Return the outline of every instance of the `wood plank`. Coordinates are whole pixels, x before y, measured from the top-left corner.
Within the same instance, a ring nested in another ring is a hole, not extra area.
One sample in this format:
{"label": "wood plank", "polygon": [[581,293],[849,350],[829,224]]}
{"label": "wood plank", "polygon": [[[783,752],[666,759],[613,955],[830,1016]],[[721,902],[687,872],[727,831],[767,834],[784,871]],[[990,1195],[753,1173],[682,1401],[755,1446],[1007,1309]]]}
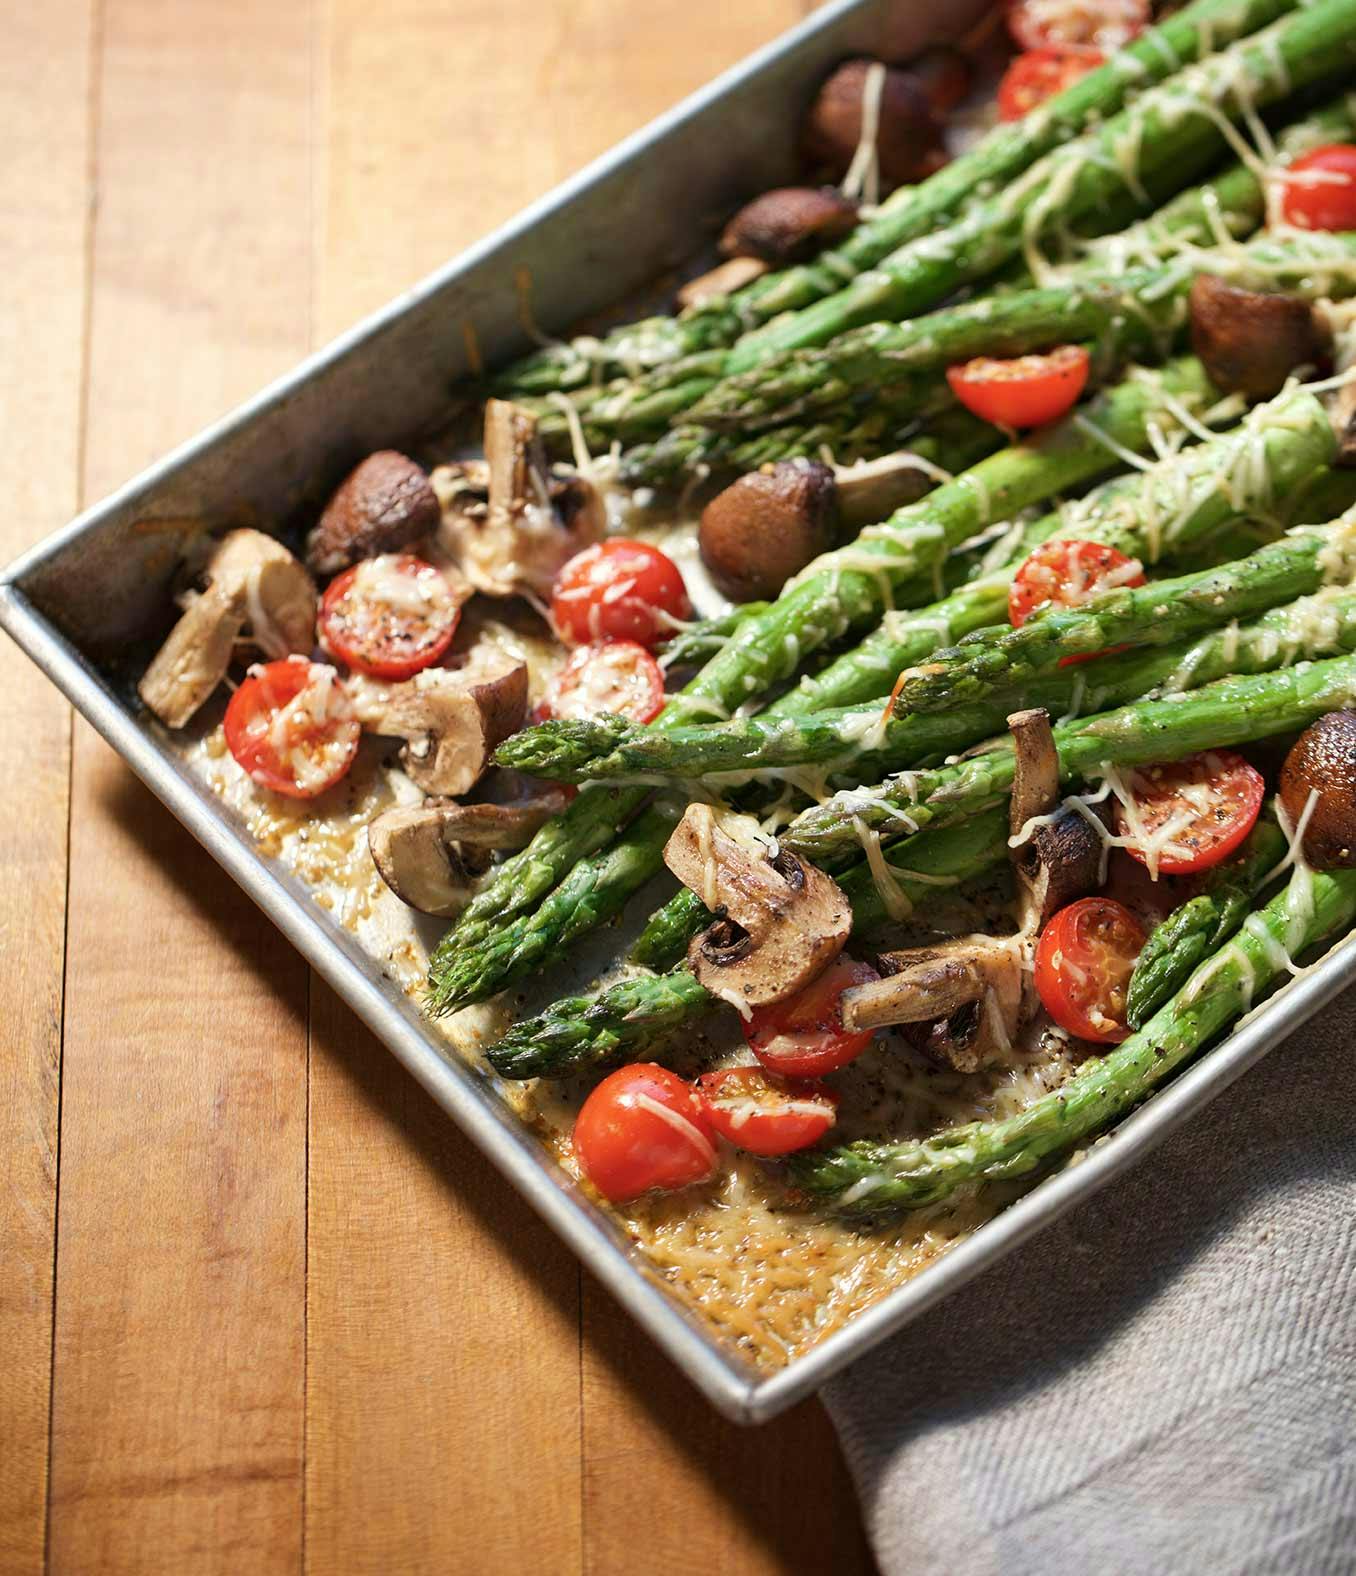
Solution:
{"label": "wood plank", "polygon": [[[329,994],[316,987],[312,1068],[307,1365],[307,1567],[314,1571],[575,1570],[581,1563],[577,1266]],[[317,281],[320,332],[330,334],[466,244],[781,27],[799,11],[793,0],[760,0],[733,18],[713,1],[640,7],[595,0],[552,14],[535,0],[442,9],[396,0],[377,12],[357,0],[333,0],[325,84],[326,180]],[[533,1516],[520,1514],[520,1488],[533,1484]],[[416,60],[444,61],[445,69],[412,71]]]}
{"label": "wood plank", "polygon": [[[295,1571],[301,1543],[307,973],[300,959],[86,727],[79,728],[73,777],[70,965],[67,972],[51,1486],[51,1564],[57,1571]],[[107,0],[104,6],[86,487],[96,495],[288,366],[306,349],[309,300],[310,5],[255,0]]]}
{"label": "wood plank", "polygon": [[[6,696],[6,727],[0,733],[0,774],[7,785],[5,814],[0,823],[0,952],[5,964],[5,1033],[0,1038],[0,1372],[0,1569],[15,1576],[44,1568],[47,1491],[62,976],[65,917],[70,724],[68,707],[7,640],[0,644],[0,692]],[[5,48],[0,54],[0,125],[26,128],[23,137],[9,137],[0,169],[0,352],[0,430],[6,434],[0,477],[6,508],[0,516],[0,560],[7,560],[74,514],[77,500],[84,339],[93,16],[92,0],[58,0],[58,4],[22,8],[7,22]]]}
{"label": "wood plank", "polygon": [[314,984],[308,1273],[306,1562],[308,1571],[348,1576],[425,1573],[571,1572],[579,1567],[578,1268],[568,1253],[330,991]]}
{"label": "wood plank", "polygon": [[831,1425],[818,1401],[809,1401],[761,1428],[741,1428],[724,1420],[656,1350],[608,1294],[586,1277],[584,1295],[583,1414],[585,1569],[589,1576],[630,1576],[642,1558],[646,1576],[681,1576],[695,1569],[716,1576],[812,1576],[831,1571],[836,1576],[866,1576],[875,1569],[864,1535],[858,1504]]}

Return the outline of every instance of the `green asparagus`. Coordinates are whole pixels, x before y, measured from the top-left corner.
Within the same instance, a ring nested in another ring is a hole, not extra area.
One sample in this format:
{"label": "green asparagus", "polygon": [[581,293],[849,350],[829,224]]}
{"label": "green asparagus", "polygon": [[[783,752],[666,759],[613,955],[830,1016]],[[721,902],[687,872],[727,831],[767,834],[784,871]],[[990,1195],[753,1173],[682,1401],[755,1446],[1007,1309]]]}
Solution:
{"label": "green asparagus", "polygon": [[1131,1027],[1138,1030],[1174,995],[1194,969],[1238,930],[1255,896],[1282,859],[1287,845],[1280,829],[1270,818],[1258,821],[1243,848],[1231,859],[1209,872],[1204,889],[1179,907],[1151,932],[1137,960],[1127,993],[1126,1019]]}
{"label": "green asparagus", "polygon": [[806,1152],[791,1162],[792,1179],[799,1188],[849,1214],[866,1217],[936,1203],[964,1185],[1022,1177],[1101,1130],[1129,1110],[1250,1006],[1257,992],[1270,986],[1284,969],[1283,959],[1347,929],[1356,917],[1356,871],[1313,874],[1311,887],[1298,875],[1279,896],[1249,917],[1236,938],[1195,970],[1187,982],[1140,1030],[1104,1055],[1086,1062],[1070,1079],[1014,1117],[974,1122],[919,1140],[900,1142],[861,1141],[831,1149]]}
{"label": "green asparagus", "polygon": [[[1039,541],[1050,535],[1109,543],[1154,564],[1205,537],[1232,516],[1273,516],[1307,470],[1315,471],[1333,451],[1334,443],[1328,416],[1314,396],[1296,391],[1255,409],[1233,430],[1177,455],[1168,455],[1141,474],[1114,480],[1063,510],[1058,521],[1049,519],[1032,533]],[[952,641],[981,626],[962,607],[927,609],[928,623],[890,614],[863,643],[812,676],[808,676],[769,707],[765,716],[797,715],[873,699],[888,694],[900,672],[926,658],[941,644],[934,615],[956,617],[944,636]],[[1338,479],[1312,502],[1326,503],[1333,492],[1344,496],[1345,481]],[[1295,514],[1286,521],[1331,517],[1346,505],[1338,502],[1327,515]],[[1000,622],[1005,612],[1000,609],[984,623]]]}
{"label": "green asparagus", "polygon": [[[519,1022],[486,1054],[493,1069],[507,1078],[554,1077],[597,1069],[630,1055],[662,1053],[662,1037],[716,1003],[685,966],[661,976],[650,974],[630,978],[592,997],[571,997],[558,1002],[536,1017]],[[996,812],[926,839],[920,838],[911,849],[909,867],[896,870],[894,899],[902,905],[926,900],[941,885],[952,885],[978,875],[1005,858],[1007,827],[1003,814]],[[852,903],[855,934],[877,926],[887,917],[876,885],[863,865],[839,880]],[[699,907],[698,930],[710,922],[710,913]],[[683,935],[678,956],[687,944]]]}
{"label": "green asparagus", "polygon": [[[817,558],[765,613],[742,621],[728,644],[668,705],[655,726],[664,730],[703,717],[722,716],[790,674],[808,652],[873,619],[912,585],[917,601],[927,600],[926,586],[949,552],[992,522],[1115,466],[1119,449],[1145,449],[1154,433],[1173,423],[1172,407],[1209,402],[1211,389],[1201,365],[1189,357],[1150,379],[1131,379],[1091,401],[1088,407],[1027,441],[1001,451],[859,537],[858,544]],[[479,949],[503,950],[492,935],[505,921],[529,910],[580,861],[601,850],[643,801],[644,791],[589,788],[536,835],[529,847],[501,864],[432,954],[429,973],[431,1010],[442,1013],[480,998],[463,994],[459,981],[474,980],[476,992],[492,993],[494,973],[480,963]]]}
{"label": "green asparagus", "polygon": [[770,604],[759,601],[735,606],[722,615],[699,620],[680,630],[660,647],[657,654],[662,668],[698,666],[706,662],[722,648],[742,618],[765,612]]}
{"label": "green asparagus", "polygon": [[706,471],[720,476],[743,474],[783,459],[800,457],[829,458],[836,464],[849,464],[907,450],[928,466],[952,472],[966,469],[1003,446],[1003,436],[997,429],[956,407],[923,422],[911,400],[896,408],[887,389],[878,398],[856,403],[808,424],[795,422],[747,435],[733,435],[691,425],[677,426],[652,443],[634,445],[621,456],[620,477],[628,486],[675,490]]}
{"label": "green asparagus", "polygon": [[927,369],[937,369],[980,355],[1007,356],[1081,340],[1095,341],[1101,356],[1113,361],[1127,354],[1161,360],[1186,320],[1188,295],[1197,272],[1210,271],[1246,288],[1264,285],[1315,298],[1348,295],[1356,289],[1356,235],[1305,234],[1282,240],[1267,235],[1244,246],[1191,252],[1158,266],[1120,272],[1114,277],[1081,273],[1048,286],[981,299],[903,322],[875,323],[840,336],[821,349],[789,352],[751,372],[719,383],[687,412],[687,422],[747,432],[770,422],[807,421],[850,400],[858,391],[888,385]]}
{"label": "green asparagus", "polygon": [[[1085,659],[1121,645],[1168,644],[1318,590],[1333,575],[1333,543],[1351,534],[1349,524],[1327,529],[1317,528],[1270,543],[1247,557],[1196,573],[1103,591],[1075,605],[1038,610],[1019,628],[999,626],[975,632],[957,645],[934,654],[925,664],[902,674],[892,707],[896,716],[943,711],[978,702],[995,693],[1026,693],[1028,687],[1071,659]],[[1339,547],[1336,567],[1345,579],[1352,569]]]}
{"label": "green asparagus", "polygon": [[1199,0],[1136,39],[1107,62],[1015,124],[998,126],[976,147],[919,186],[894,195],[843,244],[809,264],[774,273],[735,295],[674,318],[653,318],[619,328],[602,340],[584,336],[568,344],[550,345],[512,365],[495,383],[496,391],[509,398],[586,385],[614,371],[633,377],[638,370],[733,342],[753,323],[805,306],[833,292],[911,239],[929,234],[958,215],[980,192],[1003,188],[1041,156],[1079,130],[1118,111],[1128,95],[1226,43],[1260,29],[1291,9],[1293,0]]}
{"label": "green asparagus", "polygon": [[514,736],[498,749],[497,761],[504,766],[561,781],[651,781],[660,776],[726,786],[745,775],[818,765],[830,785],[877,781],[888,772],[931,765],[1003,730],[1006,717],[1020,704],[1064,717],[1095,713],[1145,697],[1165,683],[1180,691],[1236,674],[1263,672],[1299,660],[1356,650],[1356,593],[1334,589],[1273,608],[1253,623],[1214,630],[1194,641],[1142,647],[1052,671],[1019,691],[1004,689],[975,702],[933,712],[883,717],[881,703],[790,718],[755,717],[661,733],[616,717],[550,722]]}
{"label": "green asparagus", "polygon": [[[1196,689],[1057,724],[1053,730],[1063,781],[1085,780],[1113,769],[1179,759],[1209,748],[1232,747],[1303,727],[1323,713],[1348,706],[1356,695],[1356,656],[1343,656],[1256,675],[1223,679]],[[1014,763],[1011,740],[1003,739],[988,750],[948,767],[900,774],[876,788],[842,792],[797,817],[779,836],[782,844],[818,864],[849,854],[864,833],[877,832],[884,844],[929,827],[952,824],[1004,800],[1011,791]]]}
{"label": "green asparagus", "polygon": [[1120,113],[1038,161],[999,195],[974,204],[954,223],[899,248],[846,288],[801,311],[786,314],[740,340],[727,357],[726,373],[745,371],[780,350],[823,344],[852,326],[924,312],[961,285],[988,276],[1021,252],[1038,280],[1044,268],[1037,245],[1050,223],[1077,221],[1125,190],[1147,194],[1157,182],[1190,179],[1227,145],[1220,119],[1264,106],[1350,64],[1356,57],[1356,0],[1319,0],[1265,30],[1145,92]]}

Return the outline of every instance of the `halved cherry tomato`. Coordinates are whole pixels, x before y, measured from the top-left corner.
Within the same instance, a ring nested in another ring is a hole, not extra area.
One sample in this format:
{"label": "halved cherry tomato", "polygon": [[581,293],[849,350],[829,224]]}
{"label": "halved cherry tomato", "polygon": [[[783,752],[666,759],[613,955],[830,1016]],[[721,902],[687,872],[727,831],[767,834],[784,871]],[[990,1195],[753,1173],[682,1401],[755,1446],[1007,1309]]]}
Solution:
{"label": "halved cherry tomato", "polygon": [[1285,186],[1281,206],[1284,219],[1293,226],[1308,230],[1340,231],[1356,229],[1356,144],[1329,144],[1295,159],[1284,176]]}
{"label": "halved cherry tomato", "polygon": [[651,648],[672,635],[675,621],[691,618],[691,606],[677,564],[656,548],[636,540],[617,538],[587,548],[565,563],[554,584],[551,607],[552,621],[559,638],[570,645],[611,640],[629,640]]}
{"label": "halved cherry tomato", "polygon": [[349,771],[358,748],[361,727],[333,668],[297,656],[252,667],[227,706],[223,724],[226,741],[233,757],[256,783],[288,797],[310,799],[330,788]]}
{"label": "halved cherry tomato", "polygon": [[436,662],[449,648],[459,622],[461,603],[444,576],[432,565],[412,555],[387,554],[364,560],[336,577],[324,593],[318,620],[320,643],[326,651],[356,671],[389,680],[403,680]]}
{"label": "halved cherry tomato", "polygon": [[[1140,562],[1107,545],[1088,541],[1061,540],[1045,542],[1036,548],[1016,572],[1009,591],[1009,619],[1014,627],[1019,628],[1035,613],[1049,607],[1073,607],[1098,594],[1117,587],[1144,585],[1145,577]],[[1060,666],[1077,664],[1111,652],[1075,654],[1061,659]]]}
{"label": "halved cherry tomato", "polygon": [[873,1031],[850,1032],[844,1028],[839,1011],[840,998],[847,988],[878,978],[871,966],[841,956],[793,998],[754,1010],[743,1023],[744,1035],[759,1062],[771,1073],[796,1078],[816,1078],[844,1066],[860,1055],[872,1039]]}
{"label": "halved cherry tomato", "polygon": [[1240,846],[1255,825],[1266,793],[1262,775],[1236,752],[1213,749],[1177,762],[1140,768],[1124,776],[1134,809],[1118,802],[1116,813],[1117,835],[1136,840],[1127,844],[1127,851],[1154,873],[1173,875],[1194,873],[1217,865]]}
{"label": "halved cherry tomato", "polygon": [[627,640],[577,648],[555,678],[545,703],[546,715],[558,718],[589,719],[604,713],[625,717],[640,723],[652,721],[664,707],[664,677],[655,659],[641,646]]}
{"label": "halved cherry tomato", "polygon": [[1012,61],[999,84],[998,99],[1000,118],[1006,121],[1019,120],[1048,98],[1062,92],[1076,81],[1103,63],[1104,57],[1095,50],[1075,52],[1066,50],[1041,48],[1023,52]]}
{"label": "halved cherry tomato", "polygon": [[694,1089],[675,1074],[657,1064],[639,1063],[625,1066],[608,1076],[589,1094],[575,1122],[573,1148],[584,1175],[613,1203],[625,1202],[649,1191],[678,1189],[710,1178],[718,1166],[712,1131],[703,1102]]}
{"label": "halved cherry tomato", "polygon": [[1071,51],[1089,50],[1105,55],[1123,46],[1143,31],[1150,21],[1150,0],[1010,0],[1007,17],[1010,32],[1020,47],[1027,50],[1052,49]]}
{"label": "halved cherry tomato", "polygon": [[1099,1043],[1118,1043],[1130,1033],[1125,1020],[1126,994],[1134,967],[1146,935],[1131,911],[1106,897],[1083,898],[1058,911],[1043,928],[1035,953],[1034,982],[1043,1005],[1057,1024],[1076,1036]]}
{"label": "halved cherry tomato", "polygon": [[1145,579],[1140,562],[1107,545],[1090,541],[1062,539],[1041,543],[1017,570],[1009,592],[1009,617],[1013,627],[1021,627],[1034,612],[1049,606],[1067,607],[1076,605],[1101,592],[1115,587],[1144,585]]}
{"label": "halved cherry tomato", "polygon": [[1065,415],[1081,396],[1089,378],[1090,358],[1084,346],[1066,345],[1044,354],[1030,354],[1010,359],[981,357],[947,369],[947,381],[960,403],[979,418],[1004,427],[1025,428],[1045,425]]}
{"label": "halved cherry tomato", "polygon": [[792,1153],[818,1141],[835,1124],[838,1096],[820,1085],[807,1083],[795,1088],[755,1067],[743,1066],[702,1074],[696,1086],[712,1128],[733,1145],[755,1154],[770,1157]]}

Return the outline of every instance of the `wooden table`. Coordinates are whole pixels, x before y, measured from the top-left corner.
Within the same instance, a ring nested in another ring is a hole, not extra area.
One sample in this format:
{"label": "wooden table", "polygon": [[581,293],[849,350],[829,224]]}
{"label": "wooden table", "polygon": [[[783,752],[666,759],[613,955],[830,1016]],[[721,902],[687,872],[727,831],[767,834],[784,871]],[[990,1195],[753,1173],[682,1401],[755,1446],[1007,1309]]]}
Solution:
{"label": "wooden table", "polygon": [[[7,643],[0,651],[4,809],[0,822],[4,1026],[0,1064],[0,1570],[73,1572],[667,1572],[857,1571],[869,1567],[851,1491],[824,1413],[812,1404],[759,1432],[719,1420],[171,818]],[[48,0],[8,7],[0,70],[0,377],[1,555],[13,555],[799,15],[802,0],[493,0]]]}

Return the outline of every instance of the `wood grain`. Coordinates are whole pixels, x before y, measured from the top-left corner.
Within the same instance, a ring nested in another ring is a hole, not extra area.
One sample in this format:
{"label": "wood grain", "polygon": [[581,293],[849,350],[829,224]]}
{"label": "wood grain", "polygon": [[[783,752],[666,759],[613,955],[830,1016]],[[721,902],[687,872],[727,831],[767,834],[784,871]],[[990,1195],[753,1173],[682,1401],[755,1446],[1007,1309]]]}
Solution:
{"label": "wood grain", "polygon": [[[261,916],[83,725],[75,744],[51,1472],[51,1567],[60,1572],[296,1571],[301,1547],[307,971]],[[94,239],[86,491],[96,495],[292,363],[305,349],[309,286],[310,11],[263,0],[105,0],[99,89],[98,216]]]}
{"label": "wood grain", "polygon": [[[715,1571],[866,1569],[850,1494],[827,1423],[817,1406],[755,1435],[723,1423],[595,1287],[583,1291],[584,1354],[577,1374],[578,1273],[556,1244],[328,992],[316,987],[310,1138],[307,1563],[313,1571],[630,1571],[687,1569],[694,1548]],[[328,60],[322,71],[327,155],[317,271],[318,331],[327,336],[486,230],[797,16],[791,0],[762,0],[733,18],[712,0],[629,9],[620,28],[615,0],[550,10],[529,1],[436,14],[410,0],[373,11],[356,0],[334,0]],[[457,1515],[430,1515],[430,1489],[465,1461],[476,1465],[456,1478]],[[442,73],[408,71],[411,59],[476,60],[451,94]],[[521,1483],[546,1496],[521,1515]],[[786,1489],[797,1497],[791,1516],[777,1513]],[[424,146],[445,147],[448,158],[428,159]]]}
{"label": "wood grain", "polygon": [[[51,1353],[63,942],[65,925],[69,712],[57,693],[39,680],[18,650],[0,641],[0,693],[6,697],[5,726],[0,732],[0,774],[7,787],[0,827],[0,955],[4,960],[4,1034],[0,1036],[0,1525],[0,1571],[17,1573],[41,1571],[44,1561]],[[90,153],[90,74],[93,55],[92,5],[85,0],[60,0],[56,4],[23,8],[8,22],[0,63],[0,124],[26,133],[8,137],[0,169],[0,367],[1,492],[0,559],[7,559],[68,518],[77,505]]]}
{"label": "wood grain", "polygon": [[606,1291],[586,1279],[584,1299],[583,1422],[585,1569],[589,1576],[618,1576],[633,1571],[642,1547],[646,1576],[680,1576],[695,1570],[717,1576],[853,1575],[874,1570],[851,1484],[826,1414],[814,1400],[758,1429],[740,1428],[722,1419],[658,1353]]}
{"label": "wood grain", "polygon": [[[826,1419],[813,1405],[761,1431],[738,1431],[717,1418],[428,1100],[86,727],[77,728],[70,784],[70,877],[60,1121],[60,1211],[54,1197],[67,789],[64,707],[28,675],[7,760],[26,788],[0,835],[0,857],[22,876],[0,907],[14,1036],[0,1047],[0,1150],[17,1185],[0,1198],[0,1572],[41,1570],[60,1572],[620,1572],[865,1570],[858,1520]],[[0,104],[33,135],[0,170],[0,256],[17,310],[0,303],[0,347],[21,371],[0,390],[7,432],[25,435],[0,551],[112,486],[803,13],[804,0],[750,0],[733,14],[716,0],[462,2],[323,0],[57,0],[10,25],[0,69]],[[98,206],[87,249],[86,166],[97,176]],[[39,318],[24,308],[47,292],[57,308]]]}
{"label": "wood grain", "polygon": [[[580,1566],[579,1273],[574,1260],[331,993],[317,983],[314,996],[309,1211],[307,1473],[307,1570],[319,1573],[575,1571]],[[542,8],[522,0],[496,8],[430,8],[413,0],[394,0],[378,12],[353,0],[332,0],[323,82],[324,180],[317,237],[317,332],[322,338],[339,330],[468,241],[553,176],[541,163],[537,139],[497,128],[536,77],[531,42]],[[534,1486],[531,1514],[523,1514],[523,1484]],[[447,63],[435,69],[411,70],[414,61]]]}

